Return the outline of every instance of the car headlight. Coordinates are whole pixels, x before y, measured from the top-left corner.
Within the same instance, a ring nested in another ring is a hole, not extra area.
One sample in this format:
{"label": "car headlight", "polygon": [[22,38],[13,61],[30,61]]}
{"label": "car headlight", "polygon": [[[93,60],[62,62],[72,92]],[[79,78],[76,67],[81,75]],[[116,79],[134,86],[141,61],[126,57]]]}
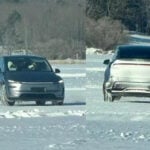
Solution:
{"label": "car headlight", "polygon": [[64,81],[62,80],[57,81],[60,83],[64,83]]}
{"label": "car headlight", "polygon": [[8,82],[13,83],[17,82],[13,80],[8,80]]}
{"label": "car headlight", "polygon": [[9,83],[13,83],[20,84],[22,83],[17,81],[12,80],[8,80]]}

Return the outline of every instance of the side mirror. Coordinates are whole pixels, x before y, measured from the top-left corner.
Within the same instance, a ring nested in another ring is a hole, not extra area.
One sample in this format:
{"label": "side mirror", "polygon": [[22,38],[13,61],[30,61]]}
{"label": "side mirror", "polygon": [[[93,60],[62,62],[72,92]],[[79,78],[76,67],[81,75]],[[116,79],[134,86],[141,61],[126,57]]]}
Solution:
{"label": "side mirror", "polygon": [[107,59],[105,60],[104,60],[103,64],[107,65],[111,62],[109,61],[111,60]]}
{"label": "side mirror", "polygon": [[60,70],[56,68],[55,71],[55,73],[60,73],[61,71]]}

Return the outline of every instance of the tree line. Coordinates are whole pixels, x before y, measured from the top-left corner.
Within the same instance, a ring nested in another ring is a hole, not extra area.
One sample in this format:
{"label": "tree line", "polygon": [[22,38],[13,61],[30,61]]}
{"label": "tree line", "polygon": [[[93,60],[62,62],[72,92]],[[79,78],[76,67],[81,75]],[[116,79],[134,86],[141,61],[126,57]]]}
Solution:
{"label": "tree line", "polygon": [[24,49],[30,50],[34,53],[53,59],[77,58],[81,59],[85,58],[85,30],[84,26],[85,6],[85,0],[76,0],[0,0],[0,43],[1,49],[5,50],[5,52],[9,52],[13,50]]}
{"label": "tree line", "polygon": [[[107,32],[109,32],[114,29],[114,34],[116,34],[119,30],[120,34],[122,33],[123,39],[125,39],[124,36],[123,30],[126,31],[124,30],[134,31],[146,34],[150,34],[150,0],[87,0],[86,9],[86,15],[88,19],[91,22],[97,23],[97,26],[99,26],[98,22],[103,22],[107,20],[108,25],[106,26],[111,26],[113,27]],[[112,22],[117,22],[115,21],[120,22],[120,28],[118,28],[118,31],[112,25]],[[120,36],[118,36],[118,42],[115,42],[114,40],[114,44],[110,44],[110,47],[108,46],[109,48],[119,43],[120,43],[120,38]],[[89,24],[87,24],[87,25],[89,29]],[[122,42],[126,42],[123,40],[121,40]],[[86,43],[89,45],[89,42]],[[108,21],[109,19],[110,21],[109,23]]]}

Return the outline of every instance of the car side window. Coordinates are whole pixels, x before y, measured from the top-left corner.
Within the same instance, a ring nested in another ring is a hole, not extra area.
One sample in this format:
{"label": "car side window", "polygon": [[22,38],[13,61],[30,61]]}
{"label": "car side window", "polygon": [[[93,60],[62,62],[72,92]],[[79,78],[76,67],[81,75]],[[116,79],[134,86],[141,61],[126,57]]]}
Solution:
{"label": "car side window", "polygon": [[7,63],[7,67],[9,71],[16,71],[17,69],[17,68],[13,61],[8,61]]}
{"label": "car side window", "polygon": [[115,52],[112,58],[112,62],[114,62],[118,57],[118,47],[115,51]]}

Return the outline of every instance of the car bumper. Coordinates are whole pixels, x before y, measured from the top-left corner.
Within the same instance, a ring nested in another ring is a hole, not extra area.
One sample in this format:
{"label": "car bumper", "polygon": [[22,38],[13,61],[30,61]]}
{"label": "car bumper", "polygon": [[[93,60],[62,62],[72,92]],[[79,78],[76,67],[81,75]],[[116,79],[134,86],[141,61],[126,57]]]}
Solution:
{"label": "car bumper", "polygon": [[144,97],[150,97],[150,83],[144,82],[122,82],[119,81],[119,82],[108,83],[105,85],[109,85],[106,88],[107,90],[111,92],[113,96],[129,96]]}
{"label": "car bumper", "polygon": [[53,100],[58,99],[64,99],[64,84],[62,83],[52,83],[48,82],[42,83],[27,83],[23,82],[25,83],[8,83],[7,91],[7,95],[10,99],[23,100],[29,101],[35,99]]}

